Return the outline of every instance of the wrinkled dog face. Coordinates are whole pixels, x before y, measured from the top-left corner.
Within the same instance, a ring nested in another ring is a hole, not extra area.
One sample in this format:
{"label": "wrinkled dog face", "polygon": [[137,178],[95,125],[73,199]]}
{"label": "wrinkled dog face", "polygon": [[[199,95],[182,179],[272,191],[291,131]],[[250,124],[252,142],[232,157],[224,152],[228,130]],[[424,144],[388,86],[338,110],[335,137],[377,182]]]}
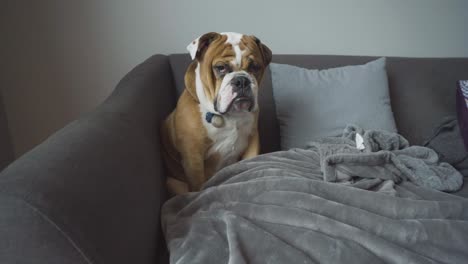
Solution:
{"label": "wrinkled dog face", "polygon": [[197,60],[198,64],[195,70],[196,88],[197,95],[203,107],[210,111],[213,111],[220,114],[233,113],[240,113],[253,111],[258,108],[257,102],[258,86],[263,76],[265,69],[270,62],[272,55],[270,49],[260,42],[256,37],[243,35],[238,33],[208,33],[191,42],[187,47],[193,59]]}

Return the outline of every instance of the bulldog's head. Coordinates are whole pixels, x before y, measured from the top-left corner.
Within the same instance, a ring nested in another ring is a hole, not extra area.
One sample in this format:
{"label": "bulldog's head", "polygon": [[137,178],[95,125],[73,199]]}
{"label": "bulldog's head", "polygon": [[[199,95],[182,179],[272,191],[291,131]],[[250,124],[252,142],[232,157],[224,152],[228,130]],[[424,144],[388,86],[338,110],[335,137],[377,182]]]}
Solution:
{"label": "bulldog's head", "polygon": [[[258,87],[267,66],[271,61],[272,55],[271,51],[268,47],[261,43],[258,38],[237,33],[216,33],[212,32],[203,35],[190,43],[187,47],[194,62],[190,66],[186,76],[186,84],[188,88],[194,89],[202,107],[209,111],[220,114],[249,112],[254,111],[258,108],[257,99]],[[190,87],[190,84],[195,82],[195,87]]]}

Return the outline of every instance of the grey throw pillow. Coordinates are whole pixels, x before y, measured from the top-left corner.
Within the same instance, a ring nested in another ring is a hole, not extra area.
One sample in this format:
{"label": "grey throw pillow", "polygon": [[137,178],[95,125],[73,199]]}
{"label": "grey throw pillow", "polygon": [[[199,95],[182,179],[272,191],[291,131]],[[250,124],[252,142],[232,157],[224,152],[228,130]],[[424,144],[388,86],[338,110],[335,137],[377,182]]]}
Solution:
{"label": "grey throw pillow", "polygon": [[295,147],[304,147],[309,141],[328,136],[341,136],[346,124],[354,124],[365,129],[382,130],[393,132],[397,131],[390,103],[387,76],[385,66],[386,58],[381,58],[363,65],[348,66],[323,70],[311,70],[289,65],[274,63],[270,65],[274,98],[281,132],[281,149],[289,149]]}

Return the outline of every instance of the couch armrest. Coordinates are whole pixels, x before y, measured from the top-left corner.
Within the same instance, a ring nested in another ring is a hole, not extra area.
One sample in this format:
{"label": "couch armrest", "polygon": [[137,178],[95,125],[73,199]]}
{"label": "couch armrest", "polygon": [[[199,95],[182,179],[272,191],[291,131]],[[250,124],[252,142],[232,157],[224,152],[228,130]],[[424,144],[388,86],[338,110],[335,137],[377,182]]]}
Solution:
{"label": "couch armrest", "polygon": [[[156,55],[139,65],[124,77],[109,98],[94,111],[68,125],[7,167],[0,175],[0,263],[156,263],[158,256],[157,250],[161,247],[159,216],[160,208],[165,196],[162,161],[159,149],[159,123],[174,107],[176,99],[169,62],[166,56]],[[67,256],[56,256],[55,252],[59,247],[63,249]],[[65,242],[70,244],[56,246]]]}

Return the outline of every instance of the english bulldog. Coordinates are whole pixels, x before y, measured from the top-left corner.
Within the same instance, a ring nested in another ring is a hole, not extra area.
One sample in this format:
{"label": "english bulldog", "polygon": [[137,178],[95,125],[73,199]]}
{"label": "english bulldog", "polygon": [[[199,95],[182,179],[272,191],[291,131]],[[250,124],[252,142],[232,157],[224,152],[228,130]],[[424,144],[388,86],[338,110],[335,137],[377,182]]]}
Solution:
{"label": "english bulldog", "polygon": [[167,187],[172,194],[180,194],[192,191],[199,191],[204,183],[219,170],[242,159],[250,158],[259,154],[259,136],[257,126],[259,109],[257,101],[259,85],[266,69],[272,58],[272,51],[256,37],[235,33],[212,33],[207,33],[192,41],[187,47],[192,60],[185,74],[185,89],[178,100],[176,108],[166,119],[161,127],[161,135],[164,159],[170,174],[167,179]]}

